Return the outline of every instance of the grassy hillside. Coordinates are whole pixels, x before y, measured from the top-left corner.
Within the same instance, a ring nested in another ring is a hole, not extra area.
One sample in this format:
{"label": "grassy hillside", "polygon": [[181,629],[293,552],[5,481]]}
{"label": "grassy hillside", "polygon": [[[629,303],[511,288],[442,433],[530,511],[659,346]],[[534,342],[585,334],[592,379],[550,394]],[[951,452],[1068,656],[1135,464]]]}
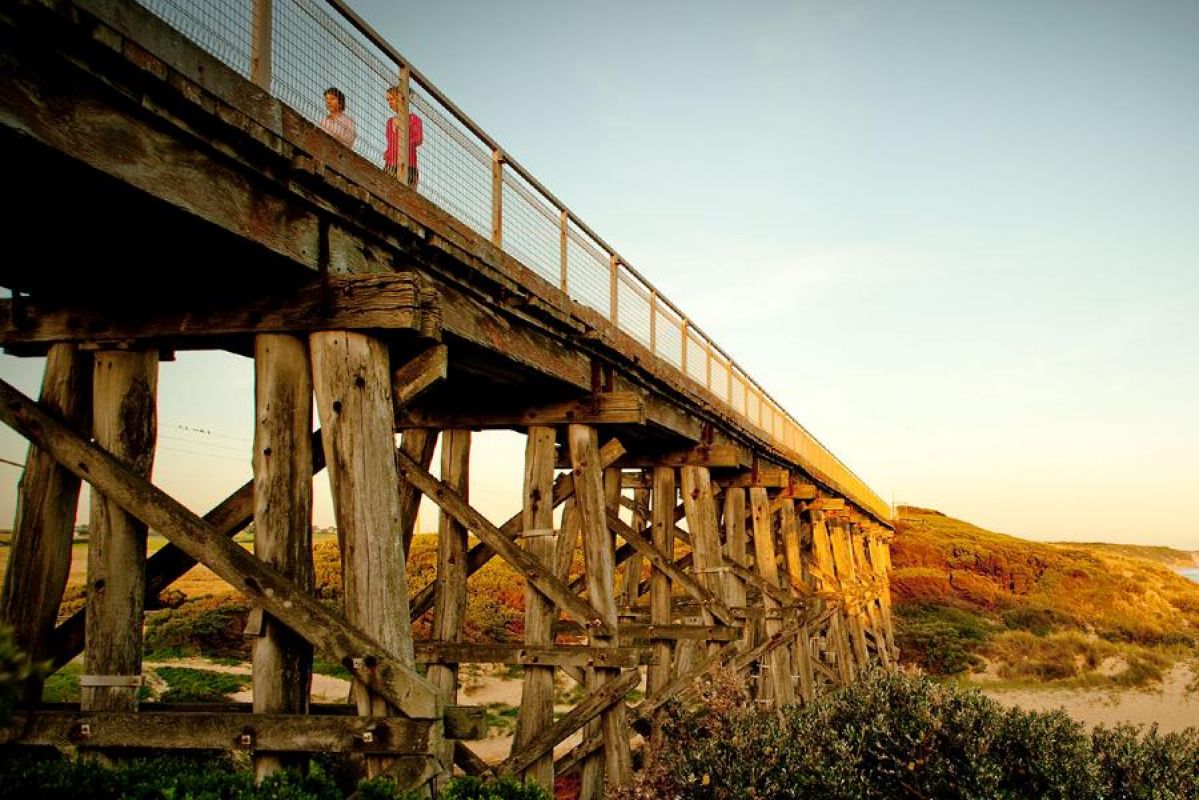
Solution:
{"label": "grassy hillside", "polygon": [[892,587],[901,646],[906,658],[937,675],[988,669],[990,676],[1012,681],[1046,681],[1079,685],[1135,685],[1156,680],[1174,660],[1196,656],[1199,645],[1199,587],[1165,566],[1183,552],[1131,546],[1038,543],[988,531],[930,510],[902,506],[893,547]]}

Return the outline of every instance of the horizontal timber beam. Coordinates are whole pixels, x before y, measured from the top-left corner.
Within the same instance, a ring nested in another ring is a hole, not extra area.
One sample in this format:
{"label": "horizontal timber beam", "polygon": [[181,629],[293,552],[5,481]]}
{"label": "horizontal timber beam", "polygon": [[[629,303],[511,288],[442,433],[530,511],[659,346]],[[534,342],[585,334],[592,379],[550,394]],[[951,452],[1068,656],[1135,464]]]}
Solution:
{"label": "horizontal timber beam", "polygon": [[268,296],[222,304],[219,300],[193,301],[181,309],[139,303],[127,310],[26,299],[0,301],[0,347],[17,348],[61,342],[90,343],[165,343],[176,349],[212,347],[203,340],[266,333],[298,333],[319,330],[410,330],[431,338],[440,336],[440,313],[435,293],[425,287],[416,273],[403,272],[387,275],[332,275],[294,287],[276,286]]}
{"label": "horizontal timber beam", "polygon": [[[733,641],[740,639],[743,633],[741,626],[723,626],[685,625],[681,624],[661,625],[629,623],[618,625],[617,636],[620,643],[637,641],[672,640]],[[554,627],[555,635],[582,636],[587,635],[585,629],[572,621],[557,621]]]}
{"label": "horizontal timber beam", "polygon": [[434,755],[440,734],[433,721],[388,717],[328,716],[177,711],[165,712],[16,711],[6,728],[0,728],[0,744],[32,746],[199,750],[223,749],[259,752],[328,752],[399,755]]}
{"label": "horizontal timber beam", "polygon": [[432,642],[415,642],[416,663],[438,664],[494,663],[527,665],[629,668],[655,663],[649,648],[637,647],[601,648],[577,645],[469,644]]}
{"label": "horizontal timber beam", "polygon": [[[752,454],[749,448],[735,443],[712,445],[698,445],[694,447],[654,454],[642,453],[630,453],[618,460],[612,467],[627,469],[640,469],[656,467],[669,467],[700,466],[712,468],[730,467],[737,468],[747,466],[752,460]],[[568,459],[560,457],[557,467],[561,469],[569,469]]]}
{"label": "horizontal timber beam", "polygon": [[480,413],[449,410],[442,408],[413,408],[402,411],[397,417],[397,427],[404,428],[412,427],[444,429],[502,429],[573,424],[617,424],[644,425],[647,420],[644,402],[639,395],[629,392],[614,393],[598,393],[586,398],[508,411]]}

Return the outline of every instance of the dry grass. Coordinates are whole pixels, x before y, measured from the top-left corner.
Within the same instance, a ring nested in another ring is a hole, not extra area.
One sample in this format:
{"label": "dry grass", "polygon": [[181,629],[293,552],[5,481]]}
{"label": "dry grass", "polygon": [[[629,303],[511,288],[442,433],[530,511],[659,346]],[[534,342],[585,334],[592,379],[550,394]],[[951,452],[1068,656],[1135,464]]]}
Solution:
{"label": "dry grass", "polygon": [[1179,658],[1194,655],[1199,647],[1199,587],[1165,565],[1184,562],[1189,554],[1164,548],[1038,543],[991,532],[932,511],[901,506],[893,554],[892,590],[901,629],[910,633],[909,656],[924,666],[949,665],[948,673],[958,672],[983,658],[993,663],[1001,679],[1067,685],[1136,685],[1159,680],[1166,669]]}

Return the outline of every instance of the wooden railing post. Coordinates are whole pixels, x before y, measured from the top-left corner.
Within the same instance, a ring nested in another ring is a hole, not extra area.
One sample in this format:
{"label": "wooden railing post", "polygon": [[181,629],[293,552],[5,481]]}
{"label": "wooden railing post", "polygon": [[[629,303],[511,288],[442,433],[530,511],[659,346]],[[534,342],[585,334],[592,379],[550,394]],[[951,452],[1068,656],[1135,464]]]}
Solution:
{"label": "wooden railing post", "polygon": [[411,186],[409,173],[410,123],[410,67],[405,64],[400,69],[397,85],[397,104],[396,119],[397,131],[396,176],[400,182],[407,186]]}
{"label": "wooden railing post", "polygon": [[251,79],[253,83],[267,92],[271,90],[272,71],[272,0],[253,0],[251,27],[251,44],[250,65]]}
{"label": "wooden railing post", "polygon": [[497,247],[502,248],[503,232],[503,195],[502,191],[503,183],[503,155],[499,149],[493,149],[491,165],[492,178],[491,215],[491,242]]}
{"label": "wooden railing post", "polygon": [[610,319],[613,325],[619,327],[619,293],[618,288],[619,268],[620,260],[615,254],[611,254],[609,263],[610,281]]}

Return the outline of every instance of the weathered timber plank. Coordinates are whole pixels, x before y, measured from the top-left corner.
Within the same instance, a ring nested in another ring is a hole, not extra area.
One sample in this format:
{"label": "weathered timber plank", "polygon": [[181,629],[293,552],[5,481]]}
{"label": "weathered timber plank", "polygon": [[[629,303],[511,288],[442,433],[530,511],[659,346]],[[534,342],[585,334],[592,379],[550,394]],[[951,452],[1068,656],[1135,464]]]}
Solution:
{"label": "weathered timber plank", "polygon": [[[688,466],[680,468],[681,490],[693,552],[694,571],[699,575],[699,580],[723,607],[726,600],[725,591],[726,585],[723,574],[724,566],[715,506],[708,469],[704,467]],[[704,623],[711,623],[710,614],[717,614],[713,606],[704,613]],[[731,623],[731,617],[724,622]]]}
{"label": "weathered timber plank", "polygon": [[[670,624],[665,625],[626,623],[621,623],[617,628],[617,636],[619,643],[623,644],[638,641],[670,641],[685,640],[708,641],[733,641],[741,636],[741,625],[710,625]],[[572,621],[560,620],[554,624],[555,635],[578,636],[586,635],[586,629]]]}
{"label": "weathered timber plank", "polygon": [[455,644],[435,642],[416,642],[416,663],[437,664],[491,663],[551,667],[563,666],[629,668],[653,663],[653,654],[645,647],[600,648],[578,645],[491,644]]}
{"label": "weathered timber plank", "polygon": [[[620,472],[611,469],[605,472],[601,467],[597,431],[592,426],[574,424],[568,427],[567,437],[576,490],[576,507],[584,553],[587,596],[603,616],[607,628],[604,632],[591,631],[590,644],[605,647],[616,647],[617,607],[614,592],[614,549],[607,523],[607,509],[615,511],[619,501],[620,489]],[[615,704],[605,709],[600,721],[604,738],[604,771],[610,786],[623,785],[631,775],[631,755],[624,727],[624,704]],[[617,679],[611,670],[595,668],[587,672],[586,689],[592,693],[601,693],[605,684]],[[585,764],[584,777],[581,788],[582,798],[597,796],[601,778],[590,774]]]}
{"label": "weathered timber plank", "polygon": [[427,754],[440,738],[435,725],[427,720],[411,720],[400,717],[322,716],[281,714],[198,712],[194,711],[146,712],[38,711],[17,711],[7,727],[0,730],[0,742],[7,744],[36,745],[63,748],[85,747],[177,750],[234,749],[263,753],[302,753]]}
{"label": "weathered timber plank", "polygon": [[[639,453],[630,453],[615,462],[612,467],[624,469],[644,469],[658,467],[682,467],[686,466],[703,467],[743,467],[752,457],[749,450],[743,446],[731,443],[723,445],[698,445],[694,447],[655,454]],[[569,464],[563,456],[558,463],[558,468],[569,468]]]}
{"label": "weathered timber plank", "polygon": [[396,451],[396,460],[400,476],[414,485],[427,497],[463,525],[530,581],[543,593],[578,621],[593,630],[606,633],[611,629],[603,615],[590,604],[570,591],[567,585],[531,557],[514,542],[472,507],[453,489],[430,474],[401,452]]}
{"label": "weathered timber plank", "polygon": [[[54,655],[54,624],[69,575],[72,540],[81,481],[42,450],[30,444],[18,490],[18,514],[14,523],[0,604],[0,621],[12,625],[15,642],[37,662]],[[43,405],[64,420],[75,431],[90,435],[92,366],[91,355],[80,354],[74,345],[52,345],[44,367],[40,398]],[[35,674],[26,682],[24,699],[35,702],[41,697],[43,681]],[[79,647],[71,658],[82,648],[84,611],[79,611]]]}
{"label": "weathered timber plank", "polygon": [[[130,677],[141,676],[147,524],[126,511],[115,499],[94,491],[91,495],[90,534],[87,560],[86,639],[84,666],[86,676],[118,676]],[[139,476],[147,479],[152,468],[157,430],[156,406],[157,402],[158,353],[153,351],[111,351],[95,353],[93,375],[93,435],[95,443],[122,461]],[[81,678],[81,707],[86,710],[134,711],[137,707],[137,686],[91,685]]]}
{"label": "weathered timber plank", "polygon": [[571,424],[610,424],[643,425],[646,421],[644,402],[640,395],[627,393],[598,393],[586,398],[527,408],[483,413],[454,411],[441,408],[410,408],[398,414],[397,425],[402,428],[411,427],[464,428],[475,430],[492,429],[519,429],[531,426],[549,426]]}
{"label": "weathered timber plank", "polygon": [[619,702],[640,683],[641,676],[638,669],[625,672],[595,692],[587,695],[575,707],[518,752],[514,753],[494,770],[500,774],[510,773],[518,774],[536,759],[552,749],[556,744],[572,734],[587,722]]}
{"label": "weathered timber plank", "polygon": [[423,306],[421,279],[414,273],[358,275],[332,275],[297,286],[275,285],[270,294],[252,300],[230,299],[227,304],[207,300],[203,308],[172,309],[158,303],[143,309],[137,314],[111,314],[108,310],[81,304],[65,304],[23,300],[21,317],[14,316],[11,299],[0,301],[0,346],[47,344],[55,342],[137,342],[151,344],[162,339],[175,345],[198,340],[265,333],[296,333],[321,330],[420,330]]}
{"label": "weathered timber plank", "polygon": [[394,370],[392,376],[393,400],[398,416],[405,414],[409,405],[424,392],[438,382],[446,378],[448,369],[448,348],[443,344],[437,344],[427,349]]}
{"label": "weathered timber plank", "polygon": [[134,473],[127,466],[103,450],[83,440],[4,381],[0,380],[0,420],[52,455],[54,459],[154,529],[313,644],[319,650],[346,666],[353,674],[396,705],[405,715],[418,720],[440,717],[442,703],[433,687],[422,677],[411,671],[371,638],[358,631],[274,570],[263,564],[161,490]]}
{"label": "weathered timber plank", "polygon": [[[553,528],[553,492],[556,431],[553,427],[533,426],[528,429],[525,454],[522,517],[522,530],[527,531]],[[554,670],[537,661],[527,661],[525,670],[518,724],[514,734],[513,749],[519,750],[553,722]],[[526,583],[525,600],[525,644],[553,650],[553,624],[556,613],[555,605]],[[555,537],[539,536],[525,539],[525,546],[531,556],[549,569],[553,569],[556,544]],[[522,776],[526,781],[531,780],[552,793],[554,780],[552,756],[544,756],[532,763]]]}
{"label": "weathered timber plank", "polygon": [[714,476],[712,480],[714,484],[723,488],[749,488],[756,487],[774,489],[785,488],[791,484],[791,473],[786,467],[760,466],[755,469],[748,470],[732,475]]}
{"label": "weathered timber plank", "polygon": [[[171,542],[148,557],[146,567],[146,609],[156,608],[159,594],[196,565],[197,561]],[[231,538],[246,527],[254,517],[253,478],[244,484],[204,515],[203,520],[221,535]],[[54,670],[61,668],[83,650],[86,610],[81,608],[54,629],[49,650]],[[324,455],[321,443],[321,431],[311,433],[309,449],[312,455],[312,473],[316,474],[324,469]]]}
{"label": "weathered timber plank", "polygon": [[[436,588],[431,635],[434,641],[454,644],[461,642],[465,619],[467,595],[465,560],[468,544],[468,533],[465,527],[443,510],[439,515]],[[441,474],[444,484],[456,491],[466,501],[469,497],[469,460],[471,432],[459,429],[446,429],[441,433]],[[458,665],[453,663],[430,664],[425,676],[441,691],[444,698],[456,698],[458,693]],[[450,744],[441,755],[447,778],[454,753]]]}
{"label": "weathered timber plank", "polygon": [[728,607],[716,594],[712,589],[703,585],[696,579],[679,567],[664,553],[660,551],[639,532],[633,530],[614,513],[609,512],[607,516],[608,527],[628,543],[648,561],[654,569],[666,573],[674,583],[697,601],[706,612],[728,625],[736,625],[736,619]]}
{"label": "weathered timber plank", "polygon": [[[673,554],[677,494],[675,469],[668,467],[657,467],[653,469],[651,534],[654,545],[660,552]],[[672,617],[672,588],[669,575],[659,570],[651,572],[650,583],[651,624],[658,626],[670,624]],[[647,671],[647,692],[651,694],[661,690],[669,681],[673,665],[673,647],[669,639],[661,639],[653,642],[656,664]],[[661,725],[656,721],[651,730],[651,742],[660,743],[662,734]]]}
{"label": "weathered timber plank", "polygon": [[[255,337],[255,430],[252,459],[254,478],[255,556],[295,582],[300,590],[311,592],[316,584],[312,553],[312,468],[311,437],[313,385],[305,340],[291,335],[263,334]],[[261,714],[305,714],[309,703],[312,661],[312,645],[265,613],[261,633],[252,643],[252,675],[254,711]],[[284,767],[302,767],[302,762],[272,754],[254,758],[256,781]]]}
{"label": "weathered timber plank", "polygon": [[[400,478],[399,483],[399,534],[402,540],[403,554],[407,560],[416,527],[421,495],[419,489]],[[404,431],[401,437],[400,450],[415,462],[427,470],[431,464],[438,438],[438,431],[427,429],[413,428]],[[433,605],[435,584],[429,585],[428,606]],[[410,610],[410,618],[414,620],[424,613],[424,609],[418,613],[414,608]]]}
{"label": "weathered timber plank", "polygon": [[[389,347],[376,336],[345,330],[316,331],[309,336],[314,388],[322,427],[342,565],[346,619],[372,637],[406,667],[414,666],[412,636],[408,604],[406,565],[400,536],[398,476],[393,455],[396,451]],[[390,716],[394,712],[387,700],[361,681],[352,682],[352,694],[361,716]],[[395,763],[387,758],[366,758],[367,778],[384,774]],[[450,700],[433,681],[426,681],[444,701]]]}
{"label": "weathered timber plank", "polygon": [[[766,584],[779,588],[780,582],[777,566],[773,517],[769,509],[769,501],[766,489],[757,487],[749,489],[756,569]],[[786,649],[773,649],[767,663],[770,681],[769,685],[759,685],[759,695],[766,694],[760,699],[773,699],[778,706],[789,705],[795,702],[794,688],[790,676],[790,660]],[[763,605],[768,612],[777,609],[786,602],[778,599],[775,592],[764,592]],[[766,637],[775,637],[782,629],[782,623],[768,615],[765,622]]]}
{"label": "weathered timber plank", "polygon": [[[779,509],[780,534],[784,547],[784,559],[790,588],[798,599],[808,587],[805,562],[803,558],[799,527],[794,500],[784,498]],[[815,697],[815,684],[811,665],[813,658],[810,631],[805,624],[800,630],[792,645],[792,664],[798,683],[798,690],[802,701],[811,702]]]}
{"label": "weathered timber plank", "polygon": [[[743,567],[738,572],[737,567],[746,562],[747,556],[748,537],[746,527],[746,494],[744,488],[731,488],[726,490],[722,517],[725,533],[725,541],[724,562],[729,571],[725,575],[725,595],[730,607],[745,607],[747,600],[747,589],[744,574],[750,572]],[[752,645],[753,625],[745,625],[745,645]]]}
{"label": "weathered timber plank", "polygon": [[[498,554],[484,542],[480,542],[471,548],[467,555],[467,575],[471,576]],[[411,616],[414,620],[432,607],[435,589],[435,583],[430,583],[414,596],[411,603]],[[554,507],[573,498],[574,492],[574,475],[567,474],[558,477],[554,482],[553,495]],[[521,531],[522,511],[509,518],[499,529],[508,539],[515,540]],[[618,441],[614,439],[606,443],[600,450],[601,462],[607,465],[625,451]],[[569,558],[574,553],[571,546],[566,567],[569,568]],[[559,579],[565,581],[567,576],[563,573],[558,575]],[[560,538],[564,541],[569,538],[565,534]],[[404,433],[407,437],[414,428]],[[428,463],[421,465],[427,470]]]}

